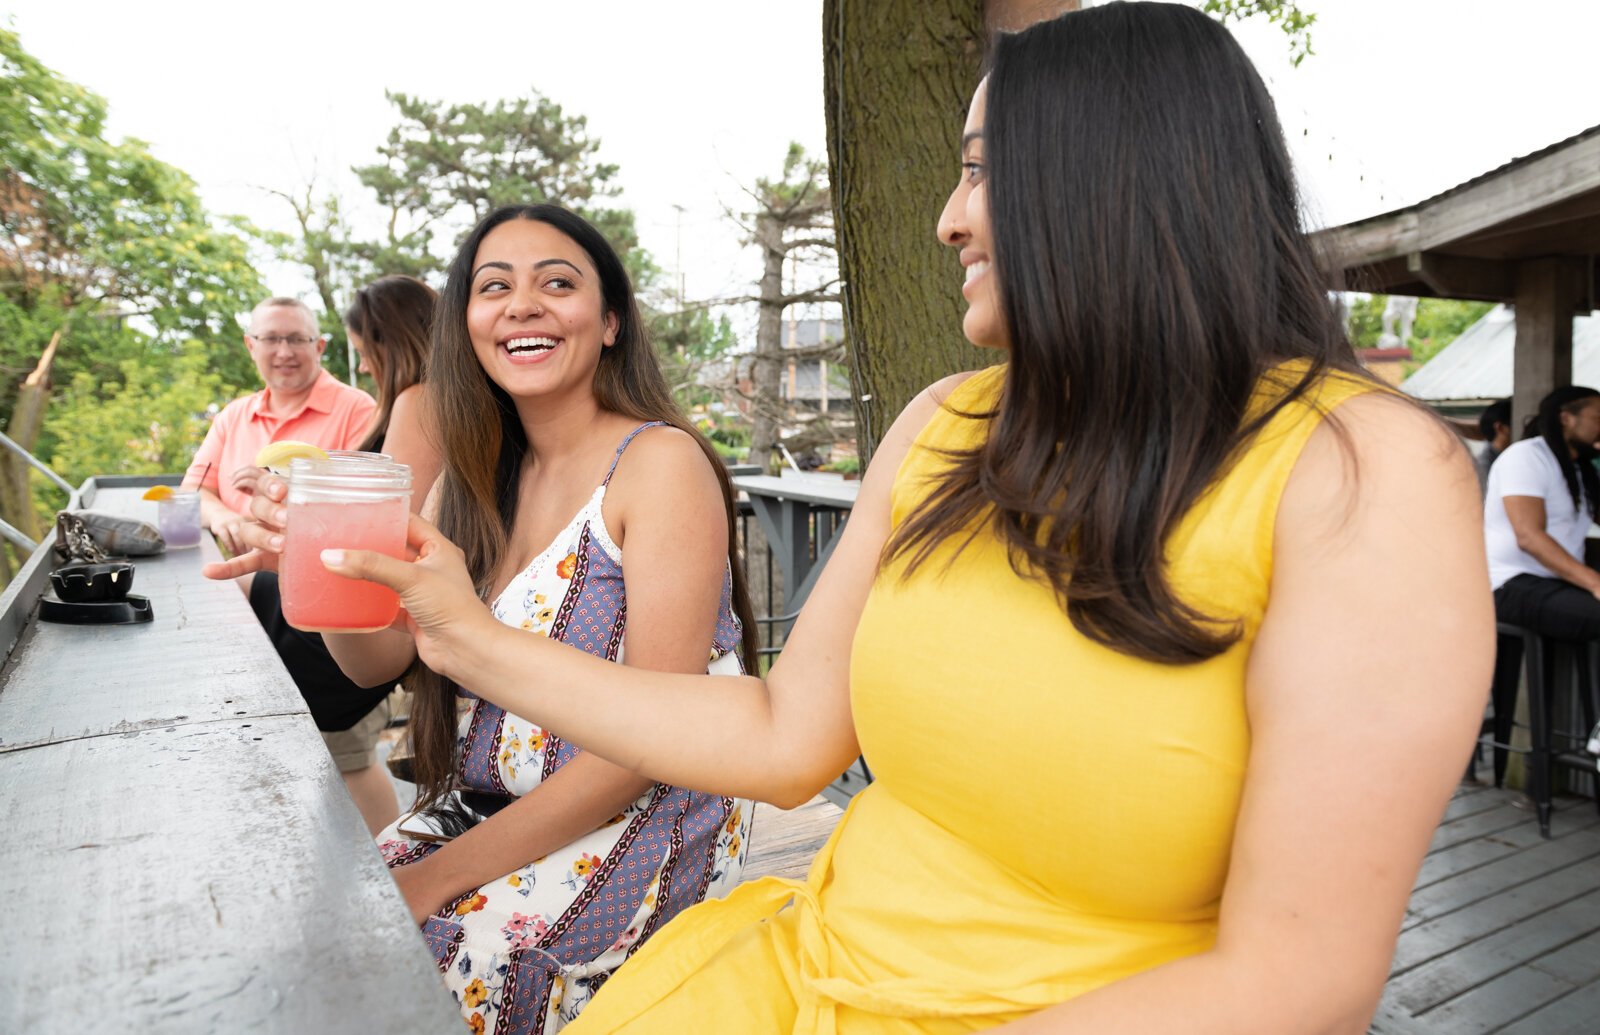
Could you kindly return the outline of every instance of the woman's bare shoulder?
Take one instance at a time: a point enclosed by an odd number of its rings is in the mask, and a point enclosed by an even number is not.
[[[1372,391],[1348,399],[1336,406],[1310,437],[1291,474],[1280,508],[1280,531],[1297,527],[1281,520],[1283,513],[1297,515],[1312,534],[1336,534],[1354,517],[1369,515],[1373,522],[1396,530],[1481,525],[1481,506],[1475,469],[1463,444],[1444,422],[1412,401],[1386,391]]]

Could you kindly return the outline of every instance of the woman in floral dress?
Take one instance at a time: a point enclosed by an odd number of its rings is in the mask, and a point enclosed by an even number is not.
[[[753,625],[732,553],[733,511],[730,483],[714,452],[673,405],[621,263],[604,238],[582,219],[553,205],[498,209],[469,234],[450,270],[429,359],[431,420],[445,468],[425,509],[460,543],[480,596],[501,622],[628,666],[658,671],[739,675]],[[750,835],[750,802],[651,782],[471,694],[471,678],[449,683],[418,663],[410,633],[398,629],[372,635],[328,635],[329,648],[349,676],[372,683],[402,677],[415,694],[410,732],[419,797],[414,809],[377,837],[385,858],[472,1031],[550,1033],[572,1019],[615,968],[668,919],[695,902],[730,891],[739,878]],[[273,556],[282,483],[268,479],[258,495],[257,555],[235,563],[239,571]]]
[[[544,856],[459,895],[425,919],[422,930],[475,1030],[552,1032],[577,1013],[606,976],[631,953],[638,942],[687,905],[732,890],[741,869],[751,820],[749,803],[655,784],[599,827]],[[627,609],[619,551],[608,533],[603,514],[610,473],[586,505],[542,552],[506,586],[491,607],[499,621],[622,662]],[[457,777],[467,808],[492,809],[530,792],[579,753],[570,743],[489,703],[469,696],[472,708],[462,719]],[[405,818],[378,837],[385,859],[393,867],[412,865],[438,851],[439,823],[424,814]],[[708,672],[739,676],[738,621],[731,609],[731,580],[725,580]],[[622,451],[649,423],[625,438]]]

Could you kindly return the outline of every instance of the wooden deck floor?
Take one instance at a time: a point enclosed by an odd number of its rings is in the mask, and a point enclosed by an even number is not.
[[[1559,799],[1549,842],[1542,839],[1531,811],[1518,806],[1516,793],[1463,783],[1439,827],[1413,893],[1386,990],[1371,1031],[1377,1035],[1466,1035],[1485,1032],[1512,1035],[1595,1035],[1600,1032],[1600,818],[1590,800],[1575,798]],[[747,879],[768,874],[800,878],[842,812],[822,797],[787,813],[762,805],[757,808]]]
[[[764,803],[756,805],[751,836],[753,849],[745,864],[744,881],[768,875],[797,879],[804,879],[814,857],[833,830],[842,812],[841,807],[819,795],[805,805],[786,812]]]
[[[1593,1035],[1600,1030],[1600,817],[1589,799],[1559,798],[1549,841],[1541,839],[1531,810],[1516,806],[1517,794],[1463,783],[1437,832],[1412,896],[1385,993],[1372,1030],[1383,1035],[1459,1035],[1494,1032],[1509,1035]]]

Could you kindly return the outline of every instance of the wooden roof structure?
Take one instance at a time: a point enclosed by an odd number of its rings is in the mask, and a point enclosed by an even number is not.
[[[1564,140],[1515,160],[1417,204],[1312,234],[1335,277],[1331,289],[1509,303],[1516,311],[1513,407],[1516,420],[1535,411],[1539,399],[1557,386],[1571,383],[1572,318],[1600,304],[1600,128],[1595,126]]]

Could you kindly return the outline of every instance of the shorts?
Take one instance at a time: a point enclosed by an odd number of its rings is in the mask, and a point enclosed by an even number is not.
[[[390,718],[390,702],[386,699],[381,701],[363,718],[346,730],[334,732],[322,731],[323,740],[341,773],[355,772],[377,764],[375,748],[380,735],[387,726]]]
[[[254,575],[249,596],[250,605],[306,703],[318,728],[325,733],[348,730],[369,719],[373,710],[396,688],[393,680],[371,687],[362,687],[345,676],[331,656],[320,635],[295,629],[287,624],[282,615],[277,574],[263,571]]]

